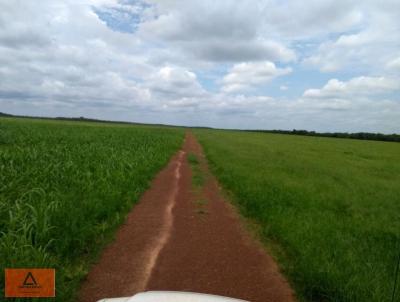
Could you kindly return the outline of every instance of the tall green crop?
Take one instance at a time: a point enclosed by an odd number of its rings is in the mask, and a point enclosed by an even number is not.
[[[164,166],[181,145],[183,138],[183,130],[169,128],[69,122],[62,122],[15,119],[0,119],[0,270],[0,284],[4,284],[3,268],[22,267],[53,267],[57,269],[57,301],[74,301],[79,281],[85,276],[90,263],[137,200],[146,189],[157,171]]]

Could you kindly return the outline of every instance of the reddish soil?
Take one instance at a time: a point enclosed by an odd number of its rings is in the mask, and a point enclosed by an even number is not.
[[[98,263],[94,265],[82,286],[79,297],[81,302],[92,302],[103,298],[127,296],[146,290],[167,290],[188,291],[220,295],[256,302],[284,302],[295,301],[294,293],[280,273],[276,264],[261,245],[248,233],[235,209],[222,196],[216,179],[210,174],[200,146],[192,135],[188,134],[182,149],[158,175],[153,182],[151,187],[143,196],[128,216],[126,222],[117,233],[115,241],[106,248]],[[186,159],[188,153],[196,154],[199,159],[202,172],[207,178],[200,192],[193,187],[191,166]]]

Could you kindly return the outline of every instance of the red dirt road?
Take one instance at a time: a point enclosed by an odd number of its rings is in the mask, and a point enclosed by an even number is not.
[[[105,298],[127,296],[146,290],[167,290],[188,291],[221,295],[256,302],[284,302],[295,301],[294,293],[280,273],[276,264],[259,243],[250,236],[233,208],[222,196],[216,179],[210,174],[200,146],[192,135],[188,133],[183,148],[157,176],[151,186],[128,216],[126,222],[117,233],[115,241],[106,248],[99,261],[92,269],[82,286],[79,297],[81,302],[90,302]],[[195,154],[200,160],[200,167],[205,179],[204,187],[199,191],[193,189],[191,168],[186,158],[189,153]]]

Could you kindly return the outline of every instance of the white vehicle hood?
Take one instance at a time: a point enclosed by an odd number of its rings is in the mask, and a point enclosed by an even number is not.
[[[245,300],[241,300],[219,296],[204,294],[185,292],[161,291],[150,291],[148,292],[140,293],[133,296],[132,297],[118,298],[103,299],[97,302],[246,302]]]

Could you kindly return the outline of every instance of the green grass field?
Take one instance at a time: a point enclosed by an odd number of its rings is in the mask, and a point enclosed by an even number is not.
[[[93,260],[105,243],[110,240],[113,232],[142,193],[148,186],[150,181],[180,147],[183,140],[183,129],[107,124],[0,118],[0,284],[4,284],[4,267],[53,267],[57,269],[57,301],[76,301],[75,296],[80,281],[87,271],[89,263]],[[0,297],[4,297],[4,293],[0,291]]]
[[[301,300],[310,301],[345,301],[374,302],[391,301],[396,262],[400,247],[400,144],[392,143],[269,134],[206,130],[195,130],[196,134],[204,148],[214,172],[240,209],[242,214],[255,224],[266,245],[273,253],[298,293]],[[400,301],[399,293],[394,301]]]

